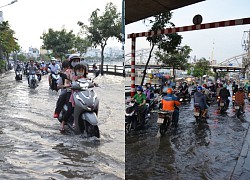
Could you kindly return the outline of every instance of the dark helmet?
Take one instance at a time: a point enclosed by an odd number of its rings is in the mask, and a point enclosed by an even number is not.
[[[137,91],[143,91],[143,90],[142,86],[138,86],[137,89]]]

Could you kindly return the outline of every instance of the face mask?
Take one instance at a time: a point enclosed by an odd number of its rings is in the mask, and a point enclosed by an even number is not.
[[[83,76],[85,74],[82,72],[76,72],[76,75],[79,76]]]
[[[71,62],[72,67],[74,67],[78,64],[80,63],[78,62]]]
[[[138,95],[139,94],[143,93],[141,91],[137,91]]]

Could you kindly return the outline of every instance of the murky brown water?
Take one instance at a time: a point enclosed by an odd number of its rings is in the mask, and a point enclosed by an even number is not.
[[[103,179],[124,179],[125,175],[125,157],[124,153],[125,149],[124,128],[124,114],[119,113],[124,111],[124,107],[120,105],[124,103],[124,79],[120,77],[109,76],[99,77],[95,80],[101,87],[95,89],[100,100],[99,115],[99,126],[101,137],[99,141],[94,138],[85,139],[78,135],[73,134],[69,129],[64,135],[59,132],[59,122],[52,117],[58,95],[49,91],[48,87],[47,76],[43,76],[38,88],[34,90],[29,88],[25,77],[22,82],[16,82],[14,78],[14,72],[12,71],[0,76],[0,175],[0,179],[22,179],[26,180],[31,179]]]
[[[177,130],[170,130],[165,136],[161,137],[158,131],[158,126],[156,122],[157,114],[152,115],[151,123],[146,130],[143,130],[129,134],[126,138],[126,167],[125,165],[126,179],[130,180],[148,179],[152,180],[179,179],[197,180],[204,179],[232,179],[236,164],[241,152],[243,143],[249,124],[250,106],[247,107],[245,117],[241,120],[237,119],[232,111],[231,106],[225,115],[216,114],[217,105],[211,106],[209,111],[210,117],[208,120],[208,125],[197,126],[194,122],[192,103],[180,107],[180,115],[179,126]]]

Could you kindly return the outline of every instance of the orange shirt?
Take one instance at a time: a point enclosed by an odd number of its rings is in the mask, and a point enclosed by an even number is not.
[[[174,105],[179,106],[182,104],[178,101],[176,100],[168,100],[162,99],[162,110],[169,111],[173,111],[175,109]]]

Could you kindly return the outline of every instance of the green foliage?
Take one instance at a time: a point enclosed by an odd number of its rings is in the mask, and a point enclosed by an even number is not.
[[[158,45],[158,49],[162,49],[167,52],[171,52],[176,50],[176,46],[177,47],[181,44],[182,36],[181,36],[176,33],[172,33],[174,34],[165,34],[155,35],[151,37],[147,37],[147,41],[149,41],[154,47],[154,45]],[[149,31],[155,31],[157,34],[157,30],[161,30],[167,28],[171,28],[175,26],[170,20],[172,17],[172,13],[168,11],[166,12],[158,14],[160,15],[152,16],[156,19],[148,21],[152,24],[152,26]]]
[[[11,29],[9,24],[8,21],[4,21],[0,23],[0,56],[5,55],[5,56],[8,60],[9,56],[9,54],[14,51],[18,51],[20,48],[16,40],[17,40],[14,36],[15,32]]]
[[[17,57],[17,59],[23,62],[27,61],[27,60],[26,56],[22,54],[18,54]]]
[[[101,74],[103,75],[103,71],[104,53],[104,49],[107,44],[108,39],[113,37],[114,38],[119,39],[117,40],[122,41],[122,38],[121,29],[122,31],[121,13],[117,12],[117,8],[111,2],[106,4],[105,11],[102,15],[99,16],[98,13],[101,9],[95,9],[97,10],[93,11],[89,19],[90,25],[88,26],[83,23],[79,21],[78,20],[78,24],[81,28],[83,34],[86,35],[87,39],[91,44],[94,47],[101,46],[101,56],[102,58],[100,70],[101,70]]]
[[[60,31],[54,31],[54,30],[50,28],[48,31],[48,33],[43,33],[41,37],[40,37],[43,41],[43,46],[41,46],[45,49],[54,51],[53,52],[52,56],[58,57],[61,59],[74,47],[75,39],[75,35],[73,34],[73,30],[72,30],[68,32],[64,28]]]
[[[4,60],[0,60],[0,73],[1,71],[1,70],[5,69],[6,65],[6,61]]]
[[[202,59],[198,60],[198,63],[197,61],[194,67],[193,76],[196,77],[202,77],[203,75],[207,75],[210,71],[210,62],[204,58],[200,58]]]
[[[91,43],[89,42],[87,38],[82,38],[79,36],[77,36],[75,40],[74,45],[75,50],[81,54],[81,55],[87,52],[87,48],[90,47],[91,47]]]
[[[168,53],[165,51],[158,51],[154,54],[159,58],[158,61],[159,61],[170,67],[174,69],[186,70],[188,67],[188,61],[189,55],[191,51],[190,47],[186,45],[184,46],[179,48],[175,50],[173,50]]]

